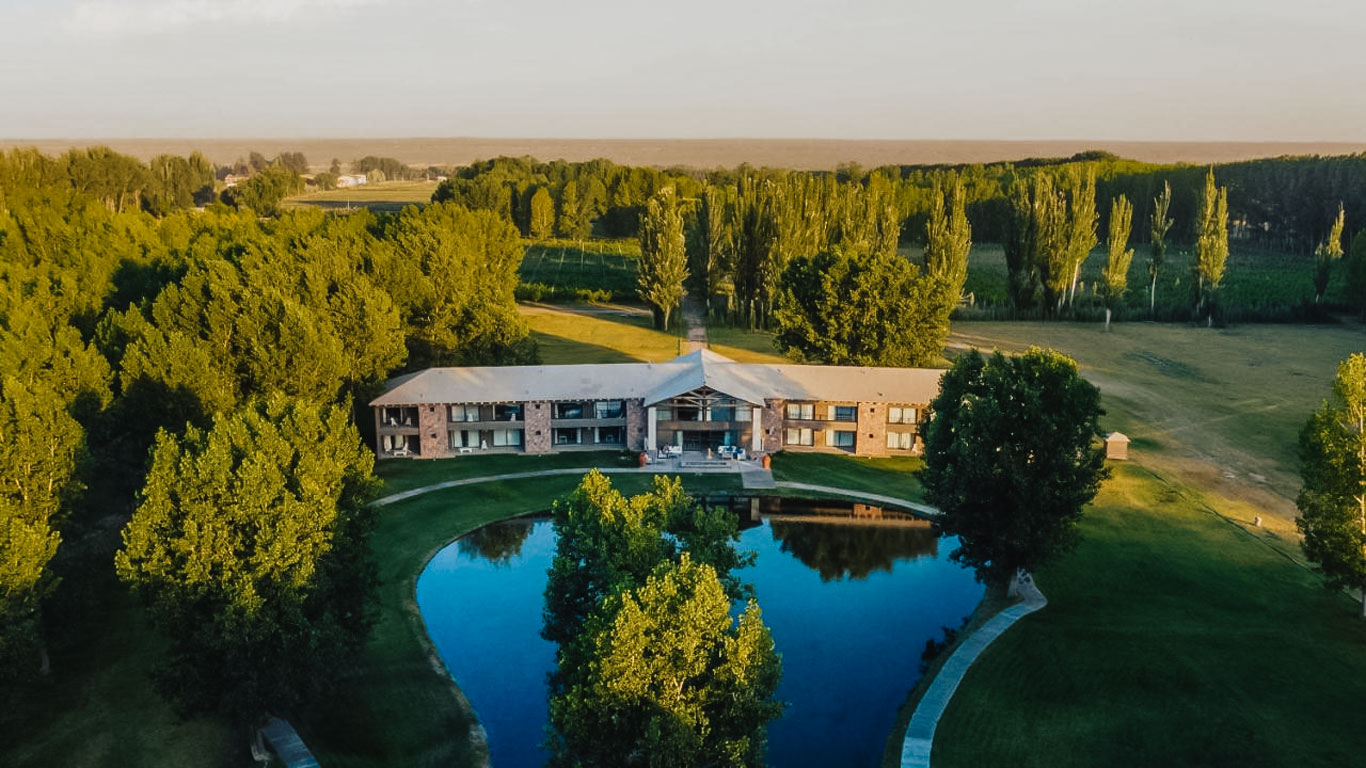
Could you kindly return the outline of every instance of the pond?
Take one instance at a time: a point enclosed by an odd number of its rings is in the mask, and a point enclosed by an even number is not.
[[[955,541],[936,538],[926,522],[897,511],[840,502],[769,498],[727,499],[741,518],[741,548],[757,552],[757,564],[738,572],[744,582],[752,584],[782,660],[782,681],[776,695],[788,704],[785,714],[770,726],[768,762],[774,766],[877,766],[898,709],[919,676],[920,657],[928,639],[942,640],[944,627],[957,627],[982,598],[983,590],[969,571],[947,560]],[[494,768],[543,766],[546,755],[540,748],[547,720],[546,679],[554,667],[554,646],[540,637],[543,592],[556,541],[548,518],[536,516],[486,526],[445,547],[429,563],[417,582],[417,602],[429,633],[450,672],[475,709],[487,733]]]

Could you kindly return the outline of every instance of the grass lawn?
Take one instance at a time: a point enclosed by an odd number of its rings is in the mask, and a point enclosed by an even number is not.
[[[658,362],[673,359],[687,351],[680,335],[653,329],[650,315],[635,308],[604,306],[557,306],[524,304],[519,307],[531,330],[531,336],[539,343],[542,362],[548,364],[644,362]]]
[[[1247,532],[1204,511],[1189,495],[1130,464],[1117,471],[1083,521],[1084,542],[1073,555],[1038,573],[1038,583],[1051,601],[1045,609],[1021,621],[987,650],[969,672],[938,727],[933,758],[935,766],[1095,766],[1099,765],[1224,766],[1335,766],[1359,763],[1366,740],[1359,721],[1366,696],[1366,623],[1356,619],[1348,597],[1323,590],[1317,578]]]
[[[384,507],[372,542],[381,570],[381,620],[362,659],[335,694],[320,704],[300,726],[307,743],[326,766],[472,766],[478,763],[467,738],[471,721],[427,636],[415,602],[415,582],[429,557],[456,537],[488,522],[550,508],[552,500],[569,492],[580,480],[576,475],[487,484],[432,493]],[[684,475],[686,488],[695,493],[738,490],[740,481],[736,475]],[[651,475],[613,476],[612,483],[626,493],[638,493],[650,487]]]
[[[913,473],[923,467],[923,460],[917,457],[864,458],[828,454],[781,452],[773,455],[772,469],[775,480],[819,484],[919,501],[923,500],[923,489]]]
[[[375,474],[385,482],[379,495],[384,496],[442,482],[467,478],[551,469],[591,466],[604,467],[638,467],[637,453],[617,451],[585,451],[538,455],[508,454],[472,455],[430,460],[381,460],[376,462]]]
[[[288,198],[284,202],[285,207],[313,206],[328,210],[342,210],[360,208],[369,208],[376,211],[395,212],[408,205],[429,203],[438,183],[434,181],[419,180],[415,181],[397,181],[309,193]]]
[[[720,325],[712,325],[707,328],[708,347],[717,353],[739,362],[750,363],[789,363],[793,362],[780,353],[773,342],[773,334],[763,331],[752,331],[747,329]]]

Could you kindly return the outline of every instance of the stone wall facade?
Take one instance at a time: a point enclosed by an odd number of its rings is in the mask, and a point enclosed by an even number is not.
[[[442,458],[450,455],[446,407],[434,405],[423,405],[418,408],[418,415],[420,450],[419,455],[423,458]]]
[[[857,433],[855,439],[855,454],[861,456],[887,456],[888,452],[886,447],[887,429],[887,409],[886,404],[861,402],[857,406]]]
[[[626,425],[624,439],[624,447],[631,451],[638,451],[645,450],[645,446],[648,426],[646,421],[648,414],[642,400],[626,400],[625,408]]]
[[[551,430],[550,426],[551,414],[551,405],[547,402],[524,402],[524,432],[523,437],[524,449],[527,454],[545,454],[552,452]]]
[[[783,449],[783,434],[784,422],[783,411],[786,401],[778,400],[768,400],[763,408],[761,426],[763,431],[761,436],[763,450],[768,453],[774,453]]]

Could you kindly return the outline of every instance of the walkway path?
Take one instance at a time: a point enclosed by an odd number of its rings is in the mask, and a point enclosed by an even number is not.
[[[1015,582],[1012,588],[1023,600],[996,614],[961,643],[938,671],[913,713],[904,738],[900,764],[902,768],[929,768],[933,737],[938,723],[958,686],[970,666],[991,643],[1019,619],[1044,607],[1047,601],[1029,576]]]
[[[681,309],[681,314],[686,332],[686,353],[707,348],[707,338],[703,305],[697,298],[689,296],[684,298]]]

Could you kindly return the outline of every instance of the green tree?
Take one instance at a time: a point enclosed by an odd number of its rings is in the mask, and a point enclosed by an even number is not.
[[[1346,260],[1347,293],[1349,304],[1366,316],[1366,229],[1362,229],[1353,237],[1350,253]]]
[[[639,238],[641,253],[638,263],[638,292],[641,298],[654,309],[657,327],[668,329],[671,312],[680,305],[685,294],[684,284],[688,276],[685,234],[682,215],[675,203],[672,192],[666,191],[648,201],[641,221]]]
[[[1315,250],[1315,271],[1314,275],[1315,297],[1315,303],[1321,302],[1325,296],[1330,278],[1333,264],[1343,257],[1343,251],[1341,241],[1345,220],[1345,212],[1343,206],[1339,204],[1338,214],[1331,228],[1327,241],[1319,244]]]
[[[1302,546],[1306,555],[1325,576],[1329,587],[1335,589],[1349,588],[1361,591],[1361,616],[1366,619],[1366,355],[1354,354],[1339,364],[1331,395],[1311,417],[1300,434],[1300,472],[1303,485],[1297,499],[1298,514],[1296,523],[1303,537]]]
[[[280,166],[270,166],[223,192],[223,202],[231,206],[250,210],[261,216],[272,216],[278,214],[280,204],[286,197],[302,192],[304,188],[303,178],[293,171]]]
[[[1128,245],[1134,209],[1123,194],[1112,202],[1109,222],[1107,262],[1102,275],[1102,284],[1106,307],[1106,326],[1108,330],[1112,309],[1123,297],[1127,290],[1127,276],[1134,252]]]
[[[586,647],[586,663],[576,682],[550,698],[551,766],[729,766],[763,767],[768,723],[780,715],[783,707],[773,696],[780,678],[780,662],[756,601],[751,600],[737,621],[731,617],[731,601],[712,566],[694,562],[686,551],[678,562],[666,561],[657,566],[642,585],[606,597],[575,642]]]
[[[974,350],[957,358],[942,380],[941,391],[931,405],[931,419],[925,432],[926,464],[921,476],[928,502],[943,510],[935,522],[937,530],[960,539],[951,559],[974,568],[980,581],[1002,586],[1019,571],[1031,571],[1073,548],[1079,540],[1077,525],[1083,508],[1094,496],[1107,473],[1098,439],[1100,391],[1080,377],[1075,361],[1056,352],[1033,347],[1022,355],[1009,358],[997,352],[987,359]]]
[[[530,202],[530,236],[537,240],[543,240],[548,238],[553,234],[554,220],[554,203],[548,190],[544,187],[539,187],[532,196]]]
[[[577,182],[571,180],[566,182],[561,192],[559,212],[556,228],[559,235],[566,238],[585,239],[590,235],[590,224],[581,207]]]
[[[170,647],[156,677],[161,691],[186,711],[220,711],[239,723],[251,724],[265,712],[287,710],[325,687],[341,673],[365,639],[374,618],[375,570],[367,548],[374,514],[365,504],[376,485],[371,473],[374,459],[349,421],[349,406],[317,406],[279,396],[219,416],[209,432],[190,427],[182,438],[159,433],[141,503],[123,533],[124,545],[114,559],[118,575],[144,603],[155,626],[170,639]]]
[[[1094,167],[1088,167],[1084,175],[1076,166],[1072,166],[1068,175],[1068,196],[1064,275],[1068,278],[1067,302],[1069,306],[1073,303],[1081,267],[1098,242],[1097,231],[1096,177]]]
[[[967,276],[968,260],[972,244],[972,229],[966,217],[966,198],[962,179],[952,173],[946,183],[950,186],[951,213],[946,203],[944,189],[937,185],[931,197],[929,216],[926,223],[926,237],[924,255],[926,274],[936,277],[944,281],[948,291],[956,297],[960,295]]]
[[[921,275],[915,265],[897,254],[852,252],[839,248],[810,257],[794,257],[784,274],[775,315],[778,347],[786,353],[832,365],[899,366],[928,365],[941,354],[949,328],[949,315],[958,298],[952,286],[937,277]]]
[[[1207,316],[1208,323],[1212,325],[1217,299],[1217,293],[1225,272],[1228,255],[1228,199],[1227,188],[1216,188],[1212,166],[1207,173],[1196,216],[1195,271],[1197,298],[1197,314],[1203,311]]]
[[[1164,180],[1162,194],[1154,199],[1154,205],[1150,220],[1150,241],[1148,267],[1148,272],[1150,279],[1150,313],[1155,316],[1155,295],[1157,279],[1164,260],[1167,246],[1166,237],[1174,222],[1168,215],[1171,203],[1171,191],[1170,184]]]

